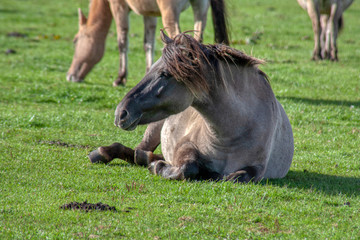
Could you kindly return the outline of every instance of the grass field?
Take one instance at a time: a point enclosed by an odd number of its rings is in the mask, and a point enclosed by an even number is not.
[[[88,153],[99,146],[118,141],[134,148],[141,139],[145,125],[132,132],[122,131],[113,125],[115,107],[125,94],[143,77],[145,70],[145,58],[142,45],[143,33],[142,18],[132,13],[131,17],[128,86],[116,88],[111,86],[118,69],[118,55],[114,23],[109,34],[104,58],[81,84],[67,82],[65,77],[73,55],[72,39],[77,30],[77,8],[81,7],[87,13],[88,1],[1,0],[0,5],[0,239],[93,239],[270,239],[360,239],[360,81],[360,2],[356,1],[344,14],[345,27],[339,38],[339,63],[310,61],[313,45],[311,23],[306,13],[298,6],[296,1],[269,0],[228,0],[232,46],[268,62],[260,68],[269,75],[275,94],[286,110],[294,130],[295,152],[292,166],[286,178],[247,184],[234,184],[225,182],[185,181],[170,181],[149,174],[145,168],[130,165],[120,160],[115,160],[109,165],[91,164],[87,158]],[[87,201],[93,203],[102,202],[116,207],[117,212],[92,212],[61,210],[59,206],[74,201]],[[193,20],[190,8],[181,17],[182,30],[192,29]],[[203,42],[212,44],[213,34],[210,17]],[[161,41],[157,33],[157,59],[161,54]],[[7,36],[13,32],[25,34],[21,37]],[[5,54],[11,48],[15,53]],[[158,28],[163,27],[159,19]]]

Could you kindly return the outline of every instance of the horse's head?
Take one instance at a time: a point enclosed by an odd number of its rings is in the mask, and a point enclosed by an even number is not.
[[[100,61],[104,53],[105,43],[105,39],[96,35],[92,27],[86,25],[87,19],[79,8],[78,12],[79,16],[79,30],[74,39],[75,50],[73,58],[72,63],[67,73],[67,80],[75,82],[81,82],[90,71],[96,63]]]
[[[194,98],[191,92],[187,88],[184,83],[177,81],[167,70],[162,58],[160,58],[151,68],[142,80],[131,90],[127,94],[118,105],[115,114],[115,125],[125,130],[133,130],[140,124],[145,124],[163,119],[173,114],[179,113],[191,105]]]
[[[134,130],[138,124],[145,124],[163,119],[173,114],[179,113],[187,108],[195,101],[200,101],[207,96],[210,87],[206,79],[208,73],[207,68],[209,61],[206,56],[203,45],[187,34],[179,34],[172,40],[161,31],[162,40],[165,44],[162,56],[150,69],[143,79],[124,97],[117,107],[115,114],[115,125],[127,130]]]

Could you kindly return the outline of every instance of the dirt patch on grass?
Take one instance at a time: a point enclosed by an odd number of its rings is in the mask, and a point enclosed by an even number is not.
[[[87,212],[90,211],[94,210],[101,211],[110,211],[117,212],[116,208],[112,206],[107,205],[100,202],[95,204],[89,203],[86,202],[88,201],[85,201],[81,203],[77,202],[73,202],[60,206],[60,209],[69,210],[83,210]]]
[[[39,140],[38,143],[40,144],[55,145],[68,148],[70,147],[75,148],[81,148],[85,149],[87,148],[91,148],[91,146],[85,145],[81,145],[71,144],[64,142],[63,142],[59,140],[55,140],[47,141]]]
[[[9,32],[8,34],[7,32],[7,37],[12,37],[21,38],[25,38],[29,35],[23,33],[17,32]]]

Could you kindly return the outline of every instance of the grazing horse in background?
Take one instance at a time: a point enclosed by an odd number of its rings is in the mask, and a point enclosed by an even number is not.
[[[337,51],[338,53],[337,44],[337,37],[339,33],[343,26],[343,12],[352,4],[353,0],[297,0],[300,6],[306,11],[307,11],[312,23],[314,35],[314,40],[315,41],[312,60],[329,59],[333,61],[338,61]]]
[[[149,69],[153,62],[155,35],[157,20],[157,16],[161,16],[164,27],[170,35],[172,37],[180,33],[179,19],[180,13],[186,9],[191,4],[194,14],[195,25],[194,26],[194,34],[196,39],[201,41],[206,23],[209,2],[211,6],[216,43],[229,43],[227,31],[225,8],[224,0],[91,0],[89,15],[88,20],[79,9],[79,30],[74,39],[75,47],[75,53],[70,67],[67,74],[67,81],[81,82],[94,66],[94,65],[100,61],[104,53],[106,37],[113,17],[115,19],[117,34],[117,38],[120,55],[120,65],[117,79],[113,83],[114,86],[125,85],[127,74],[127,52],[128,42],[129,14],[131,10],[144,17],[145,32],[144,41],[144,48],[146,55],[146,72]]]
[[[264,178],[283,178],[287,173],[291,164],[294,150],[292,129],[284,109],[275,97],[266,75],[255,66],[263,62],[222,44],[214,45],[203,45],[189,35],[183,33],[171,39],[162,32],[161,36],[165,45],[162,56],[150,69],[144,77],[122,100],[117,107],[115,114],[115,125],[125,130],[133,130],[140,124],[149,124],[142,141],[135,150],[116,143],[106,147],[101,147],[89,154],[91,162],[108,162],[115,158],[120,158],[132,163],[148,166],[151,173],[170,179],[225,179],[229,181],[240,182],[258,181]],[[162,155],[152,154],[161,141]]]

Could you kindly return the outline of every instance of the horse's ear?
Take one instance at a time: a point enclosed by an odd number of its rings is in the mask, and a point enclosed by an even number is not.
[[[166,35],[164,31],[164,29],[160,29],[160,33],[161,39],[163,42],[163,43],[168,44],[174,41]]]
[[[83,13],[82,12],[80,8],[78,8],[79,25],[79,27],[80,27],[86,24],[87,20],[87,19]]]

